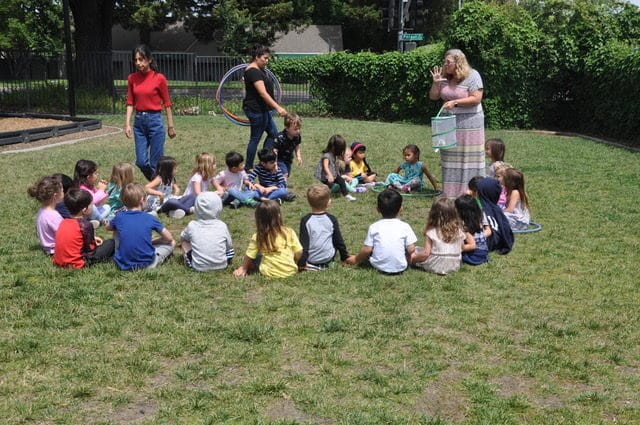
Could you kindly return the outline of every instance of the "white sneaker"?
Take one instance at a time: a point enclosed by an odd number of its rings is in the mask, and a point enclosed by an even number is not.
[[[147,212],[149,213],[147,214],[149,214],[157,218],[158,218],[158,213],[156,211],[152,210]]]
[[[344,200],[345,199],[348,201],[356,201],[356,198],[353,196],[349,194],[348,194],[344,196]]]
[[[93,228],[96,229],[100,226],[100,221],[98,220],[92,219],[94,220],[90,220],[90,222]]]
[[[173,210],[168,213],[168,216],[175,219],[179,219],[184,218],[186,214],[184,210],[180,209],[175,209],[177,210]]]

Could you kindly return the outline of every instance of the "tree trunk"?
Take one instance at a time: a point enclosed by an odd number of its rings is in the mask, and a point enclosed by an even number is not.
[[[77,86],[81,88],[95,88],[104,89],[111,95],[113,91],[112,53],[112,40],[111,33],[113,9],[115,0],[70,0],[70,6],[74,20],[74,26],[75,30],[73,34],[76,55],[75,59],[76,65],[76,74]]]

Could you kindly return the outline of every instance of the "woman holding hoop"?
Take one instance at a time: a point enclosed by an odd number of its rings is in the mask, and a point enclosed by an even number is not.
[[[166,76],[158,72],[150,50],[146,45],[139,45],[133,51],[132,56],[137,72],[128,75],[126,118],[124,130],[127,138],[134,136],[136,160],[136,164],[146,178],[150,181],[155,177],[157,164],[159,160],[164,154],[165,135],[164,125],[161,113],[162,109],[166,110],[167,120],[167,133],[170,138],[176,137]],[[135,118],[133,130],[131,126],[131,119],[135,108]]]
[[[485,176],[484,127],[484,115],[481,103],[483,95],[483,84],[480,74],[470,67],[463,52],[457,49],[451,49],[445,53],[443,67],[436,66],[432,68],[431,73],[433,82],[428,95],[431,100],[444,99],[443,108],[452,114],[456,115],[457,126],[456,135],[456,147],[440,150],[442,171],[443,195],[447,197],[457,197],[465,193],[468,181],[473,177],[478,175]]]
[[[273,108],[281,116],[285,116],[287,111],[274,100],[274,84],[265,71],[271,52],[269,47],[258,45],[252,50],[252,61],[245,69],[243,75],[245,87],[245,97],[243,101],[243,109],[250,123],[250,136],[247,148],[245,169],[252,169],[258,145],[263,133],[268,133],[264,143],[264,147],[271,148],[278,131],[270,112]]]

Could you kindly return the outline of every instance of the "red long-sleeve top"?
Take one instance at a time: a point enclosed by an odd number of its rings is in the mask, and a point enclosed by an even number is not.
[[[165,108],[171,106],[171,101],[169,95],[167,81],[164,75],[158,72],[152,70],[145,73],[139,71],[128,75],[127,105],[134,106],[136,111],[160,111]]]

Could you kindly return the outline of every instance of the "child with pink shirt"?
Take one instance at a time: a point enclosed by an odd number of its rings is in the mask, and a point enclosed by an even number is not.
[[[39,179],[33,186],[29,187],[27,191],[29,195],[39,201],[41,206],[36,216],[36,233],[40,242],[40,246],[44,252],[50,255],[54,254],[55,246],[55,236],[59,226],[63,219],[59,212],[55,209],[55,205],[63,199],[63,193],[62,184],[60,180],[52,176],[47,176]]]
[[[81,189],[88,191],[92,196],[92,200],[93,207],[90,218],[92,220],[96,220],[100,223],[107,218],[112,208],[104,202],[109,198],[106,190],[108,181],[99,179],[99,175],[97,164],[90,160],[78,160],[75,166],[74,173],[74,184]]]

